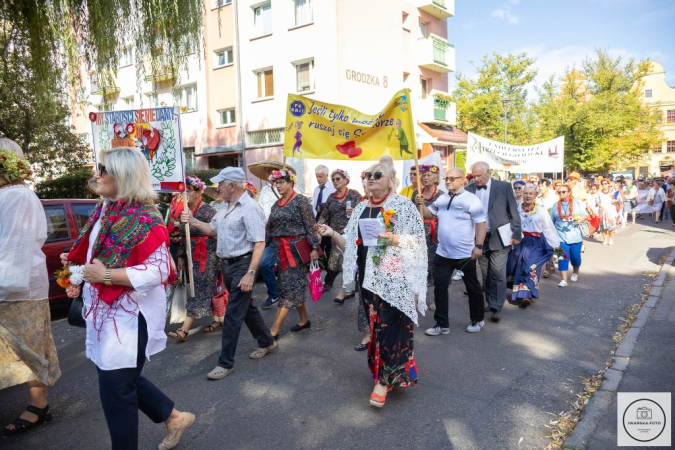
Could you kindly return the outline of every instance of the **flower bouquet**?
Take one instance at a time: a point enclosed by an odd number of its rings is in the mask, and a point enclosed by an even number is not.
[[[71,265],[73,266],[65,266],[55,271],[56,281],[59,286],[65,289],[68,297],[71,298],[75,298],[79,296],[81,292],[81,285],[84,281],[83,274],[84,266]]]
[[[383,208],[381,208],[381,215],[384,222],[385,228],[385,232],[393,232],[394,227],[397,222],[396,213],[394,209],[390,209],[386,210]],[[379,266],[382,260],[386,253],[387,247],[389,243],[389,239],[380,237],[377,241],[378,246],[376,249],[376,254],[371,258],[376,266]]]
[[[561,247],[557,247],[553,252],[553,256],[555,260],[556,264],[559,259],[567,259],[567,254],[563,248]]]

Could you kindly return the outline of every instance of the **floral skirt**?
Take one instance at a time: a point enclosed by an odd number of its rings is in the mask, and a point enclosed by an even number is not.
[[[518,304],[524,298],[539,298],[539,281],[542,268],[549,260],[553,254],[553,250],[544,237],[529,236],[525,236],[520,244],[514,245],[508,256],[506,271],[507,273],[507,287],[512,288],[512,298],[508,301],[513,304]]]
[[[411,319],[379,297],[367,290],[362,288],[364,300],[369,309],[370,339],[368,350],[368,363],[374,381],[387,386],[406,386],[418,384],[418,373],[413,350],[413,334],[414,324]]]
[[[45,299],[36,301],[0,302],[0,390],[16,385],[36,380],[51,386],[58,380],[61,375],[57,354],[51,331],[49,301]]]
[[[300,257],[294,247],[294,241],[290,243],[292,250],[294,259],[296,263],[296,267],[292,267],[289,260],[285,270],[282,269],[279,241],[275,240],[273,241],[278,271],[278,282],[277,286],[280,294],[278,303],[279,307],[292,308],[302,306],[306,300],[306,295],[309,291],[309,264],[302,264]]]
[[[340,272],[342,271],[343,261],[343,252],[339,249],[337,245],[332,245],[330,253],[328,260],[328,264],[327,268],[331,271]]]
[[[600,216],[599,231],[603,231],[605,230],[612,231],[617,229],[619,225],[618,214],[615,209],[613,204],[612,209],[600,211],[599,218]]]
[[[212,315],[212,297],[216,295],[219,269],[218,262],[215,251],[208,250],[204,272],[200,272],[200,261],[193,261],[193,271],[195,292],[195,296],[187,298],[186,307],[186,316],[197,319]]]

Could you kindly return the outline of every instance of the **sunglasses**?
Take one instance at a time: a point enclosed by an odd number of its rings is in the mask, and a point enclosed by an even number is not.
[[[372,178],[375,180],[379,180],[382,178],[383,174],[383,173],[379,171],[374,173],[367,172],[364,174],[364,178],[368,180],[369,180]]]
[[[99,163],[98,166],[98,171],[101,177],[102,176],[108,174],[107,170],[105,165]]]
[[[278,179],[273,182],[273,184],[279,186],[277,185],[282,185],[288,182],[284,179]]]
[[[447,183],[448,181],[453,182],[459,179],[463,179],[465,177],[461,176],[457,177],[452,177],[448,176],[444,178]]]
[[[565,190],[559,190],[558,193],[561,194],[566,194],[570,192],[566,190]]]
[[[512,189],[517,190],[522,190],[522,187],[515,187]]]
[[[332,183],[333,182],[335,183],[340,181],[344,178],[338,177],[336,177],[332,179]]]
[[[606,186],[610,184],[608,183],[603,183],[605,182],[601,183],[601,185]]]

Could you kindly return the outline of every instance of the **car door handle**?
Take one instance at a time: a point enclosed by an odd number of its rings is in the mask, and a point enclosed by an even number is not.
[[[65,247],[63,250],[63,252],[67,253],[68,252],[71,250],[71,247]]]

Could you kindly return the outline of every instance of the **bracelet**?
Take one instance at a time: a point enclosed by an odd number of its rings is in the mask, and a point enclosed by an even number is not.
[[[332,233],[330,237],[333,237],[335,233],[333,229],[332,232]]]
[[[104,276],[103,281],[106,286],[111,286],[113,285],[111,277],[111,269],[109,268],[107,269],[106,270]]]

